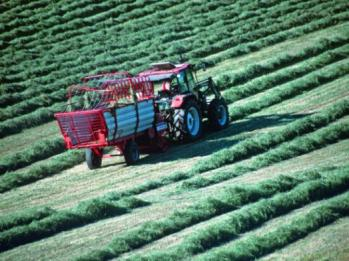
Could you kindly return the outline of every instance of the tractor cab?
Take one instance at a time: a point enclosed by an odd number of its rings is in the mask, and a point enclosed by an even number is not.
[[[228,123],[228,111],[225,102],[218,89],[214,83],[211,77],[202,81],[198,81],[194,72],[194,67],[190,64],[186,63],[180,64],[174,64],[169,62],[153,63],[149,69],[138,74],[141,77],[147,77],[157,88],[158,94],[156,98],[157,109],[162,113],[164,118],[168,119],[170,134],[176,139],[182,139],[193,140],[200,136],[202,128],[202,118],[207,117],[211,125],[216,129],[220,129],[226,127]]]
[[[167,62],[162,63],[156,63],[152,64],[150,69],[139,73],[139,76],[148,77],[150,81],[156,83],[160,83],[161,87],[159,91],[159,95],[161,95],[169,92],[173,94],[183,94],[191,92],[195,89],[196,82],[193,75],[192,69],[190,64],[181,64],[177,65]]]

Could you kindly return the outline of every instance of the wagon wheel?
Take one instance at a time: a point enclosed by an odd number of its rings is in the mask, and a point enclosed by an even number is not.
[[[139,159],[140,155],[138,147],[136,142],[132,140],[131,140],[126,143],[126,144],[124,152],[124,157],[127,165],[132,165],[136,163]]]
[[[99,168],[101,167],[102,159],[103,152],[102,149],[99,149],[100,153],[100,155],[96,154],[96,153],[94,150],[90,149],[86,149],[85,151],[85,155],[86,161],[88,168],[92,170],[93,169]]]

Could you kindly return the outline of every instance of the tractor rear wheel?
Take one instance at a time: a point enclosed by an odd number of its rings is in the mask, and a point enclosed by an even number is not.
[[[90,149],[86,149],[85,151],[85,155],[86,161],[88,168],[92,170],[93,169],[100,168],[101,166],[102,160],[102,156],[103,152],[104,151],[100,150],[101,155],[97,155],[94,151],[95,150]]]
[[[227,127],[229,123],[229,114],[227,106],[224,99],[222,98],[220,99],[213,99],[210,104],[209,106],[208,113],[208,117],[209,123],[212,129],[215,130],[219,130],[223,129]]]
[[[127,165],[131,165],[136,163],[139,159],[140,155],[137,143],[135,141],[131,140],[126,143],[126,144],[124,152],[124,157]]]
[[[199,107],[195,101],[188,101],[183,107],[179,109],[175,109],[174,114],[174,125],[175,135],[174,135],[177,140],[192,141],[197,139],[201,136],[202,132],[202,117],[201,112]]]

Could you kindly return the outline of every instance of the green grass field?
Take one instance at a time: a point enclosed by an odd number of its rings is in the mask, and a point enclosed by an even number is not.
[[[0,129],[0,260],[255,260],[349,260],[349,252],[349,57],[349,4],[345,1],[308,0],[264,1],[180,1],[128,0],[84,1],[60,0],[53,2],[46,0],[24,1],[14,0],[0,3]],[[126,70],[135,73],[148,67],[149,63],[165,60],[178,60],[180,54],[191,63],[208,62],[207,70],[197,72],[200,80],[212,75],[227,102],[231,120],[228,128],[218,132],[208,131],[195,143],[173,144],[166,153],[142,154],[138,164],[127,167],[122,156],[104,159],[101,169],[89,170],[84,162],[83,151],[66,151],[53,115],[64,108],[66,88],[83,76],[101,71]]]

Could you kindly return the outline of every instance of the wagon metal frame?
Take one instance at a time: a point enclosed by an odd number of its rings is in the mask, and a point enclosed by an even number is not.
[[[75,85],[68,88],[68,97],[71,104],[76,94],[99,93],[99,100],[91,107],[75,111],[56,113],[55,117],[57,121],[64,139],[65,144],[68,149],[89,149],[94,155],[94,157],[102,157],[103,153],[103,148],[111,146],[115,147],[120,153],[119,155],[125,154],[128,145],[131,141],[135,143],[140,136],[147,136],[147,140],[150,140],[149,145],[142,145],[141,148],[158,146],[162,151],[168,147],[164,137],[166,135],[167,127],[160,115],[156,115],[154,109],[154,124],[150,127],[144,130],[138,131],[140,115],[138,113],[138,107],[141,102],[152,103],[154,108],[154,87],[152,82],[146,77],[126,77],[128,78],[106,80],[97,87],[90,87],[86,85]],[[134,106],[137,114],[137,123],[133,133],[128,135],[116,138],[114,132],[114,139],[109,139],[108,128],[104,113],[113,111],[130,105]],[[103,77],[105,74],[82,78],[83,83],[91,79]],[[117,125],[115,114],[115,129]],[[111,155],[104,155],[108,157]]]

